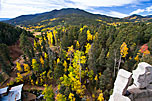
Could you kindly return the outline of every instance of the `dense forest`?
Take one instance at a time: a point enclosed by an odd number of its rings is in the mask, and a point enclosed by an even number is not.
[[[16,81],[13,83],[12,82],[9,84],[19,83],[27,83],[32,85],[45,86],[45,89],[42,93],[44,94],[44,98],[52,101],[55,95],[53,91],[52,84],[58,86],[58,89],[56,97],[57,100],[76,100],[89,99],[91,96],[91,99],[108,99],[110,94],[112,93],[113,84],[118,70],[122,68],[126,70],[131,71],[136,68],[136,66],[139,62],[144,61],[152,64],[152,57],[150,53],[152,53],[152,24],[140,23],[131,23],[127,24],[123,24],[118,26],[100,25],[92,25],[88,26],[84,25],[76,25],[78,26],[70,25],[60,27],[56,27],[48,32],[44,32],[40,35],[35,36],[34,41],[34,43],[32,43],[28,40],[28,36],[23,32],[20,36],[20,46],[24,54],[23,56],[24,60],[24,64],[16,63],[17,73]],[[8,67],[2,70],[7,73],[11,72]],[[25,73],[29,76],[22,77],[21,73]],[[8,52],[5,49],[3,52],[4,53]]]
[[[118,70],[122,68],[126,70],[131,71],[136,68],[138,63],[143,61],[152,64],[152,23],[136,22],[107,22],[99,19],[91,20],[85,16],[84,20],[83,17],[78,15],[65,15],[64,17],[47,19],[30,25],[23,24],[23,28],[41,32],[41,35],[36,35],[32,37],[32,41],[28,40],[28,39],[32,34],[21,29],[16,27],[16,28],[11,27],[9,28],[2,25],[3,28],[0,31],[1,39],[0,52],[1,53],[0,58],[2,69],[2,71],[9,75],[13,65],[16,69],[16,77],[14,81],[10,81],[7,85],[24,84],[33,85],[46,88],[42,92],[42,93],[47,101],[54,101],[55,99],[58,101],[90,101],[88,100],[97,101],[101,101],[108,100],[113,88],[114,83]],[[23,62],[12,63],[9,55],[9,51],[6,46],[14,43],[18,38],[20,42],[20,47],[23,52],[22,58]],[[3,79],[3,75],[1,75],[0,80],[2,83]],[[10,65],[6,67],[7,63],[4,62],[7,61]],[[57,21],[57,24],[54,23]]]

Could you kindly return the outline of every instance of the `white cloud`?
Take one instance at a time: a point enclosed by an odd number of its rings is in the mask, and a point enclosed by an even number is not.
[[[146,9],[147,12],[151,12],[152,10],[152,6],[148,7]]]
[[[113,17],[117,17],[122,18],[128,16],[128,14],[124,14],[119,12],[113,11],[111,11],[111,13],[110,11],[108,15]]]
[[[49,0],[21,0],[23,1],[19,0],[2,0],[2,4],[1,4],[2,6],[0,12],[0,17],[5,18],[12,18],[20,15],[31,14],[44,12],[53,10],[54,9],[59,8],[59,9],[63,7],[63,6],[58,7],[57,4],[51,3],[46,2]]]
[[[138,9],[130,13],[132,15],[133,14],[137,14],[141,13],[145,11],[144,9]]]
[[[31,14],[39,13],[53,10],[53,9],[70,8],[78,8],[86,10],[90,10],[95,7],[107,7],[118,6],[122,6],[128,4],[136,4],[142,1],[150,1],[148,0],[1,0],[1,6],[2,6],[0,10],[0,17],[3,18],[12,18],[20,15]],[[124,14],[117,13],[118,14],[119,14],[118,17],[120,16],[124,16],[126,14]],[[114,15],[117,14],[115,13],[117,12],[109,12]],[[152,9],[150,8],[147,10],[149,11]],[[97,12],[95,9],[94,12]],[[102,14],[101,12],[100,14]]]
[[[81,4],[88,6],[97,7],[102,7],[100,6],[105,7],[120,6],[122,6],[128,4],[136,4],[142,1],[149,1],[147,0],[69,0],[76,3]]]
[[[130,15],[135,14],[139,14],[144,12],[148,12],[148,13],[152,11],[152,6],[148,7],[144,8],[146,9],[138,9],[130,13]]]
[[[109,16],[114,17],[122,18],[130,15],[127,14],[121,13],[120,12],[112,11],[107,12],[103,10],[95,10],[97,11],[93,10],[88,11],[94,14],[100,14]]]

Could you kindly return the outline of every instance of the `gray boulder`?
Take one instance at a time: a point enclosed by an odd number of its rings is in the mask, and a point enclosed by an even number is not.
[[[149,85],[152,81],[152,66],[149,64],[144,62],[140,62],[142,63],[139,63],[137,69],[135,70],[133,70],[133,74],[132,78],[134,79],[134,84],[139,88],[144,88],[149,86]]]

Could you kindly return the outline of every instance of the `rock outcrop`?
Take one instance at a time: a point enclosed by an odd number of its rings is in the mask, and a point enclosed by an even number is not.
[[[114,88],[113,93],[118,93],[122,95],[125,95],[128,87],[131,81],[132,77],[132,73],[129,72],[123,69],[120,69],[117,75],[117,77],[114,84]]]
[[[132,73],[129,72],[123,69],[120,69],[118,72],[117,77],[114,84],[113,94],[111,95],[109,101],[130,101],[130,99],[129,98],[124,96],[126,94],[127,90],[128,87],[130,82],[131,82],[132,77]]]
[[[143,62],[139,63],[137,68],[131,73],[125,70],[121,69],[118,72],[118,74],[114,84],[114,88],[113,93],[110,97],[109,101],[152,101],[152,83],[151,85],[152,81],[152,66],[147,63]],[[131,81],[132,77],[133,79],[134,80],[132,85],[130,87],[129,85]]]
[[[111,95],[109,101],[131,101],[129,98],[118,93],[115,93]]]
[[[148,86],[152,81],[152,66],[147,63],[143,62],[141,62],[140,64],[139,62],[137,69],[135,70],[133,70],[133,76],[132,76],[134,80],[134,84],[139,88],[144,88]]]

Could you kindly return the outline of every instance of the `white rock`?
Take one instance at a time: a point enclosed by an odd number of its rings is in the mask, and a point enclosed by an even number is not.
[[[115,94],[111,95],[109,101],[132,101],[127,97],[126,97],[118,93],[113,93]]]
[[[118,72],[117,77],[115,81],[114,86],[113,94],[117,93],[121,95],[124,95],[125,94],[128,87],[131,81],[132,77],[132,73],[129,72],[123,69],[120,69]]]
[[[132,76],[134,80],[134,84],[139,88],[144,88],[148,86],[150,82],[151,84],[152,80],[152,66],[147,63],[143,62],[141,62],[140,64],[139,62],[137,69],[135,70],[133,70],[133,76]]]

